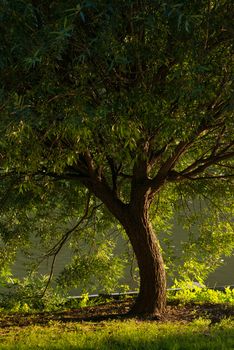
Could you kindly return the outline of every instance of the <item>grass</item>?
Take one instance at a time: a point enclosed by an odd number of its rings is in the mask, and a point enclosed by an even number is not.
[[[46,349],[69,350],[82,349],[89,350],[93,349],[112,350],[142,349],[147,350],[220,350],[229,350],[234,349],[234,320],[226,319],[217,324],[211,325],[209,319],[198,319],[189,323],[163,323],[135,320],[118,321],[118,320],[95,323],[91,322],[80,323],[70,322],[66,323],[56,322],[51,322],[46,326],[31,325],[23,328],[17,327],[12,327],[0,330],[0,350],[26,350]]]
[[[169,301],[178,303],[178,305],[190,303],[194,306],[194,313],[198,313],[196,317],[192,322],[182,317],[176,322],[168,322],[144,321],[135,319],[115,320],[92,322],[80,322],[69,319],[69,314],[64,313],[63,318],[51,321],[44,315],[45,321],[44,325],[38,325],[37,319],[44,316],[35,314],[33,309],[19,311],[23,314],[14,313],[11,309],[0,309],[0,319],[2,326],[0,330],[0,350],[34,350],[38,349],[53,350],[75,350],[79,349],[92,350],[128,350],[132,349],[139,350],[227,350],[234,349],[234,319],[224,318],[232,314],[227,312],[229,307],[234,304],[234,291],[229,288],[224,292],[196,288],[192,290],[182,290],[169,296]],[[98,313],[98,309],[95,305],[104,300],[82,300],[86,305],[93,304],[95,309]],[[222,303],[223,307],[216,307],[211,313],[210,304]],[[109,312],[100,307],[99,312]],[[204,304],[208,303],[209,310]],[[191,309],[185,308],[186,313]],[[178,309],[175,305],[174,313]],[[196,307],[201,304],[201,308]],[[209,317],[214,321],[212,323]]]

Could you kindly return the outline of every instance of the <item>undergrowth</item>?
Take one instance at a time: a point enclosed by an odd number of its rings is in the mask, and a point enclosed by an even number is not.
[[[178,301],[180,304],[184,304],[192,302],[199,303],[211,303],[215,304],[226,303],[233,305],[234,305],[234,290],[229,287],[225,288],[225,290],[223,291],[216,290],[205,288],[196,287],[196,286],[191,289],[187,288],[179,290],[175,292],[171,291],[168,292],[168,301]]]
[[[105,303],[111,302],[115,299],[122,300],[129,297],[128,293],[113,297],[106,295],[101,295],[94,298],[89,297],[88,293],[83,294],[80,298],[70,298],[62,291],[51,287],[42,295],[44,281],[38,280],[25,280],[24,283],[18,284],[11,288],[8,293],[0,295],[0,312],[18,312],[27,313],[41,311],[56,311],[66,309],[80,308],[88,306],[93,306]],[[178,304],[197,303],[210,303],[217,304],[226,303],[234,306],[234,289],[228,287],[223,291],[215,290],[193,286],[190,288],[183,288],[179,290],[169,290],[167,294],[167,302],[177,302]]]

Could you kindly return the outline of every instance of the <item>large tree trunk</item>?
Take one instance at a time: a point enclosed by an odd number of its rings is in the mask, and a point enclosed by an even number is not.
[[[159,244],[149,220],[147,211],[143,212],[139,215],[139,211],[133,206],[128,214],[126,214],[127,219],[123,225],[132,245],[138,263],[140,278],[140,290],[134,306],[131,311],[131,313],[136,314],[154,316],[162,314],[164,311],[166,303],[166,278],[164,264]]]
[[[124,228],[129,238],[138,263],[140,278],[140,290],[134,306],[131,311],[133,315],[156,316],[162,314],[165,308],[166,302],[166,280],[164,264],[159,244],[149,220],[149,209],[152,199],[150,193],[144,187],[138,191],[134,191],[131,200],[129,204],[125,204],[116,197],[107,186],[97,181],[93,186],[86,185],[96,196],[100,198],[110,211],[118,220]]]

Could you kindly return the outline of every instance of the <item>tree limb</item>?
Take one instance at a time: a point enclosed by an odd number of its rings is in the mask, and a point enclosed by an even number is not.
[[[217,156],[208,158],[209,159],[204,160],[204,164],[199,166],[195,169],[191,171],[187,172],[183,172],[182,176],[187,177],[193,177],[193,176],[201,173],[206,169],[213,164],[217,164],[220,161],[232,158],[234,157],[234,152],[228,152],[230,153],[225,153]]]
[[[93,207],[91,212],[90,215],[88,215],[90,207],[90,204],[91,194],[89,191],[88,194],[86,204],[84,209],[84,213],[76,225],[75,225],[65,233],[62,237],[47,253],[43,258],[42,261],[46,258],[53,256],[52,262],[51,265],[50,274],[44,290],[42,294],[42,298],[45,294],[47,290],[52,278],[56,259],[63,246],[64,246],[71,236],[73,232],[75,232],[82,223],[92,217],[93,214],[95,210],[99,208],[102,204],[102,203],[98,205]]]

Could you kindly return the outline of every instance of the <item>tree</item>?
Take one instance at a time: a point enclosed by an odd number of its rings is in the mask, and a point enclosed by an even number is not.
[[[152,208],[157,216],[155,200],[160,194],[171,193],[203,194],[205,199],[220,198],[221,192],[227,201],[231,195],[233,171],[233,87],[232,80],[233,64],[231,54],[233,47],[233,9],[231,1],[153,1],[53,1],[49,5],[43,1],[1,1],[1,80],[3,84],[1,92],[1,179],[21,179],[25,188],[34,182],[53,180],[72,182],[85,188],[100,200],[125,230],[135,253],[140,273],[140,291],[132,312],[138,314],[156,315],[165,311],[166,295],[166,275],[160,245],[151,223]],[[225,222],[225,215],[221,216],[220,222]]]

